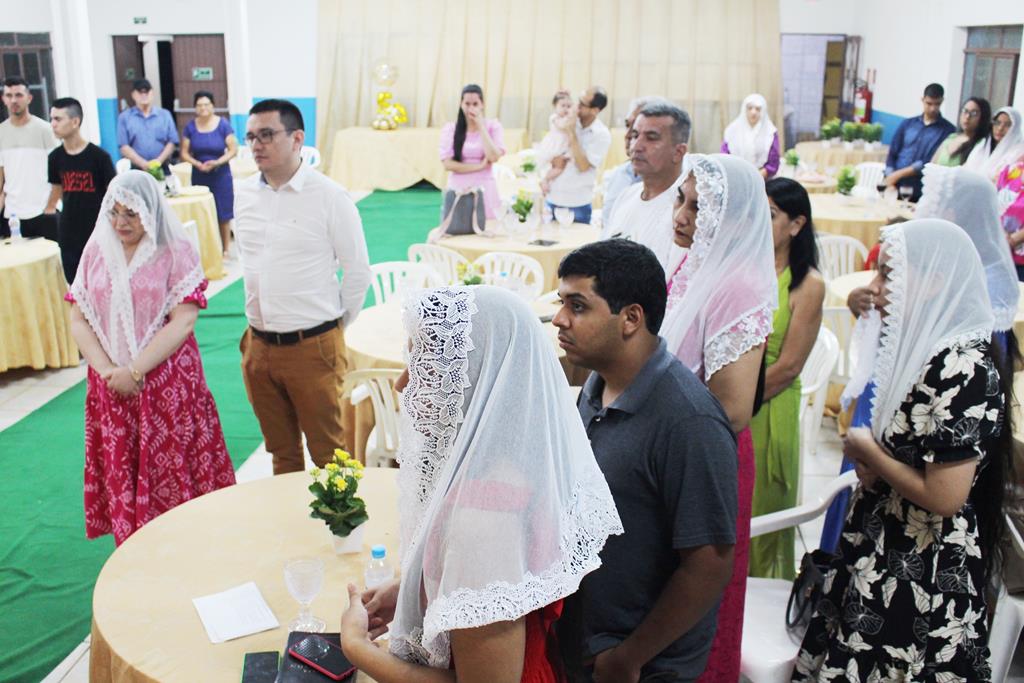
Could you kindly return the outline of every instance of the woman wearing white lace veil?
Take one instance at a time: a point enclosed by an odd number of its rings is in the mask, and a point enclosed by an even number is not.
[[[725,128],[720,152],[737,156],[753,164],[764,178],[772,178],[779,168],[780,143],[777,130],[768,113],[766,100],[762,95],[755,93],[746,97],[742,102],[739,115]]]
[[[102,202],[96,227],[84,249],[75,280],[66,298],[75,304],[72,308],[72,333],[89,366],[86,398],[85,519],[89,539],[112,532],[118,544],[154,517],[194,497],[234,483],[234,472],[226,448],[213,398],[207,388],[193,331],[199,309],[206,306],[204,279],[198,255],[163,198],[155,179],[141,171],[130,171],[113,179]]]
[[[661,330],[669,349],[708,386],[728,415],[738,441],[739,502],[733,577],[722,598],[716,637],[703,680],[737,681],[739,674],[739,658],[748,557],[751,508],[755,474],[753,444],[748,425],[755,406],[766,339],[771,332],[778,297],[771,215],[763,179],[752,164],[734,156],[689,154],[684,159],[684,182],[680,187],[673,219],[676,245],[690,249],[676,273],[670,278],[667,311]]]
[[[877,337],[863,340],[876,350],[871,376],[876,388],[871,407],[871,428],[851,428],[844,440],[844,455],[855,463],[861,483],[853,495],[840,542],[839,558],[825,574],[824,592],[805,634],[793,676],[796,681],[944,680],[989,681],[986,588],[1000,564],[996,547],[1003,531],[1003,500],[1011,453],[1008,378],[1001,378],[990,344],[993,322],[981,260],[964,230],[946,221],[926,218],[884,228],[877,280],[881,294],[875,300],[883,321]]]
[[[414,293],[407,302],[404,321],[410,341],[408,380],[401,397],[403,426],[400,457],[401,582],[364,594],[365,610],[353,585],[349,587],[351,604],[342,619],[342,642],[350,661],[381,683],[416,681],[481,681],[555,681],[561,678],[557,657],[547,651],[550,629],[561,608],[561,600],[576,591],[583,576],[600,566],[599,553],[609,535],[623,532],[611,495],[596,462],[563,373],[541,324],[520,299],[502,289],[484,286],[435,289]],[[390,655],[374,646],[368,639],[384,631],[391,618]]]
[[[1020,113],[1017,109],[1007,106],[999,109],[993,119],[991,134],[974,147],[963,167],[980,174],[994,183],[1004,167],[1012,163],[1024,153],[1024,122]]]
[[[915,213],[915,218],[937,218],[946,220],[960,226],[970,237],[981,258],[994,318],[994,338],[999,342],[1003,355],[1016,350],[1016,339],[1012,329],[1017,312],[1020,290],[1013,261],[1001,223],[996,190],[983,176],[962,168],[951,168],[930,164],[925,166],[923,174],[923,192]]]

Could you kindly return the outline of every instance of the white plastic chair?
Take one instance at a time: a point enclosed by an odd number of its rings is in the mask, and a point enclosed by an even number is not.
[[[182,223],[182,227],[187,237],[195,248],[197,253],[200,253],[197,222],[194,220],[190,220]]]
[[[310,146],[303,146],[300,151],[301,157],[306,164],[313,168],[319,168],[321,161],[321,156],[319,151],[317,148]]]
[[[429,244],[411,244],[408,249],[407,254],[409,262],[426,264],[434,268],[446,284],[455,284],[459,282],[458,269],[459,263],[468,268],[470,261],[456,251],[440,246]]]
[[[844,235],[819,234],[818,243],[819,254],[821,255],[821,269],[826,280],[830,280],[860,270],[867,258],[868,250],[858,239]]]
[[[1000,584],[994,615],[989,635],[991,681],[1002,681],[1006,679],[1021,633],[1024,628],[1024,596],[1011,594]],[[1024,541],[1009,515],[1004,514],[1007,531],[1013,550],[1020,558],[1024,558]]]
[[[821,326],[817,338],[800,374],[801,392],[799,412],[800,458],[802,463],[807,456],[812,456],[816,453],[818,435],[823,417],[829,381],[840,355],[839,343],[835,335],[827,327]]]
[[[844,386],[850,378],[852,359],[850,344],[854,324],[856,320],[847,307],[843,306],[826,306],[823,310],[822,326],[832,332],[837,340],[839,351],[839,357],[831,376],[830,381]]]
[[[498,286],[504,286],[515,291],[526,300],[534,300],[541,294],[545,281],[543,267],[536,259],[522,254],[507,252],[487,252],[474,262],[486,283]]]
[[[753,683],[789,682],[801,640],[791,635],[784,625],[788,600],[792,587],[792,581],[751,577],[747,579],[741,652],[741,673]],[[751,521],[751,538],[800,525],[824,514],[833,500],[839,493],[856,485],[857,477],[855,471],[848,471],[832,481],[816,500],[789,509],[755,517]]]
[[[376,305],[380,305],[385,303],[408,287],[419,288],[427,288],[440,287],[446,284],[436,270],[427,264],[404,261],[390,261],[371,265],[372,280],[371,285]]]
[[[366,451],[366,466],[388,466],[390,461],[396,459],[399,442],[398,414],[399,410],[398,398],[394,388],[395,381],[401,376],[403,370],[391,369],[369,369],[350,372],[345,377],[346,384],[351,390],[350,399],[354,406],[369,398],[373,408],[375,425],[367,440]]]
[[[880,162],[863,162],[856,165],[855,170],[857,181],[855,186],[851,192],[852,195],[857,197],[872,198],[878,196],[877,187],[884,178],[884,163]]]
[[[117,174],[121,174],[125,173],[130,170],[131,170],[132,166],[131,161],[127,158],[122,157],[116,162],[115,167]]]

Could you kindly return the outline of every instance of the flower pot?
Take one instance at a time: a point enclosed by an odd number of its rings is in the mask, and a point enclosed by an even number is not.
[[[347,536],[332,535],[334,548],[337,554],[352,554],[361,553],[363,549],[363,541],[367,524],[365,522],[352,530]]]

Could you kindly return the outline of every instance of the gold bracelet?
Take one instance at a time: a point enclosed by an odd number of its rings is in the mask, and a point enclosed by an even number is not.
[[[132,377],[136,384],[141,386],[144,381],[144,375],[136,370],[132,365],[128,365],[128,368]]]

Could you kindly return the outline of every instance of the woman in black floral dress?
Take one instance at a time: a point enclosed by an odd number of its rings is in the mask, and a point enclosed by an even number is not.
[[[1009,395],[999,375],[999,351],[990,345],[993,323],[981,262],[967,235],[957,226],[942,220],[918,220],[884,229],[878,279],[882,294],[877,301],[883,319],[879,338],[864,342],[877,348],[872,375],[877,388],[872,407],[872,429],[852,428],[844,442],[844,454],[855,463],[861,483],[852,497],[839,548],[840,558],[826,574],[824,593],[805,636],[792,679],[798,681],[987,681],[990,677],[985,586],[997,563],[995,545],[1003,531],[1002,499],[1010,461]]]

